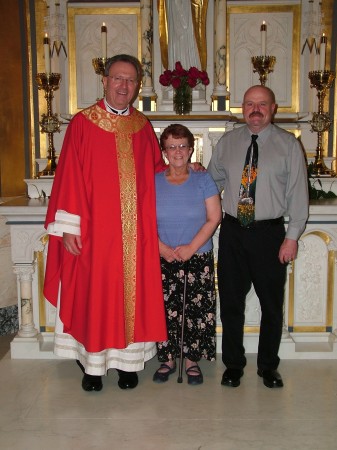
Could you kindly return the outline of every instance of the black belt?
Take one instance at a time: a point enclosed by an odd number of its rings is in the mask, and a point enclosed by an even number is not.
[[[271,225],[273,226],[275,225],[284,224],[284,218],[283,216],[278,218],[273,219],[263,220],[254,221],[247,226],[243,226],[239,221],[238,219],[232,216],[227,213],[225,213],[225,215],[223,219],[224,221],[228,221],[234,223],[243,228],[248,229],[264,227]]]

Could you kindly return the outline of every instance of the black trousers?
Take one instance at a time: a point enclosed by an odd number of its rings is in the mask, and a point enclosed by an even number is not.
[[[266,221],[247,229],[243,228],[236,222],[225,216],[221,224],[219,242],[218,265],[218,281],[220,300],[220,307],[222,326],[222,359],[227,368],[242,368],[246,366],[245,350],[243,344],[243,334],[245,319],[245,302],[252,283],[259,300],[262,312],[257,361],[258,369],[276,369],[279,364],[278,352],[282,335],[284,290],[286,275],[286,266],[278,261],[279,250],[285,236],[285,228],[282,222],[270,222]]]

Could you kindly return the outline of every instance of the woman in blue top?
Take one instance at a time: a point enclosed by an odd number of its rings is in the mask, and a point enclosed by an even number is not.
[[[176,369],[176,359],[180,354],[180,344],[185,269],[187,271],[187,280],[183,352],[189,384],[202,384],[203,376],[197,363],[202,357],[211,361],[215,359],[215,307],[214,266],[212,236],[222,217],[219,194],[215,184],[208,172],[193,172],[188,165],[194,146],[194,136],[184,125],[172,124],[165,129],[160,138],[160,144],[164,155],[169,162],[167,170],[156,175],[156,199],[158,231],[164,296],[168,334],[168,340],[157,344],[159,360],[162,364],[152,377],[155,382],[165,382]]]

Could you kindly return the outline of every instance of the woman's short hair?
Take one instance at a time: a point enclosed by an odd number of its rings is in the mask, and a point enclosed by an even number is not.
[[[194,148],[194,137],[191,131],[185,126],[181,124],[171,124],[162,131],[160,138],[160,145],[162,150],[165,149],[165,143],[170,136],[171,136],[176,139],[183,138],[187,138],[188,146]]]

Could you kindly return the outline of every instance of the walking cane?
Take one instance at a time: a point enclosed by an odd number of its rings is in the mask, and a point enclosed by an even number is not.
[[[182,384],[183,380],[182,376],[183,358],[184,335],[185,321],[185,312],[186,300],[187,278],[187,265],[185,261],[184,268],[184,284],[183,295],[182,316],[181,332],[180,349],[179,372],[177,382]]]

